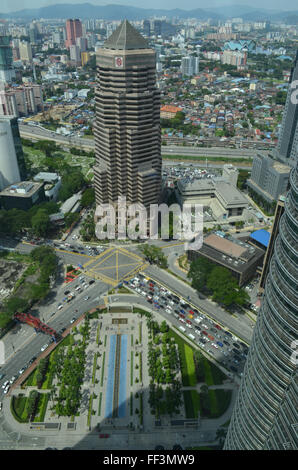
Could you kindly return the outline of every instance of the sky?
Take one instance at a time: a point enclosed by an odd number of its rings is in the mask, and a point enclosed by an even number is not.
[[[197,8],[215,8],[219,6],[233,5],[247,5],[258,8],[264,8],[272,10],[276,9],[281,10],[298,10],[298,5],[297,0],[207,0],[186,0],[182,3],[181,0],[150,0],[149,4],[147,0],[108,0],[104,1],[98,0],[1,0],[0,8],[0,12],[5,13],[20,10],[25,8],[27,9],[36,8],[44,6],[53,5],[60,3],[66,4],[67,3],[89,3],[97,5],[101,5],[114,4],[136,6],[143,8],[148,8],[150,4],[150,8],[162,8],[166,9],[181,8],[185,10],[189,10]]]

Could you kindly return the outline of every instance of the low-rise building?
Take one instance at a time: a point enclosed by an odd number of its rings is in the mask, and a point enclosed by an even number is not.
[[[39,204],[45,201],[44,184],[45,183],[41,183],[29,181],[24,181],[19,183],[13,184],[7,187],[0,192],[0,199],[1,207],[7,210],[13,209],[15,208],[23,210],[28,210],[35,204]]]
[[[254,277],[257,271],[261,269],[263,262],[265,251],[249,244],[235,239],[229,239],[213,234],[206,236],[200,249],[201,250],[189,250],[187,253],[189,261],[192,261],[202,256],[202,257],[206,258],[217,265],[227,268],[237,280],[238,284],[240,287]]]
[[[57,173],[41,172],[34,177],[34,181],[39,182],[44,182],[44,187],[45,195],[48,200],[57,200],[59,191],[61,186],[61,178]]]

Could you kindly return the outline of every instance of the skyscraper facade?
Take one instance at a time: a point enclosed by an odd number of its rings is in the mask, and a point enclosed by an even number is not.
[[[147,41],[143,37],[128,21],[124,21],[105,42],[102,48],[97,51],[97,73],[95,147],[96,163],[94,170],[95,191],[97,204],[110,203],[117,203],[120,196],[125,196],[127,203],[141,203],[147,208],[154,203],[158,203],[161,183],[161,148],[160,125],[160,95],[156,83],[155,69],[156,69],[155,51],[149,48]]]
[[[19,182],[26,177],[26,171],[24,158],[18,126],[17,118],[12,116],[2,116],[0,119],[0,191],[11,184]]]
[[[83,36],[82,25],[81,21],[78,19],[70,19],[66,20],[66,34],[67,38],[65,44],[68,49],[71,45],[76,45],[76,39]]]
[[[269,450],[298,449],[298,409],[297,405],[298,389],[298,376],[297,372],[298,354],[297,320],[298,316],[298,297],[297,290],[298,268],[298,166],[291,171],[290,178],[290,190],[287,194],[284,203],[284,212],[280,218],[278,234],[276,238],[265,285],[261,308],[257,320],[238,395],[225,442],[224,449],[235,450]]]
[[[181,63],[181,71],[183,76],[190,76],[197,75],[199,71],[199,58],[194,56],[187,56],[182,58]]]
[[[13,60],[12,49],[9,43],[9,38],[5,36],[0,36],[0,82],[9,83],[15,79],[15,71],[13,65]]]
[[[287,163],[291,166],[295,165],[298,159],[298,106],[293,99],[293,95],[294,89],[290,87],[293,82],[298,80],[298,50],[296,56],[291,73],[286,102],[280,131],[280,135],[277,148],[278,152],[277,158]]]

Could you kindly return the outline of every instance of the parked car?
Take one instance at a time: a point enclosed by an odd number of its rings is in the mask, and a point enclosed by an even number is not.
[[[41,349],[42,352],[46,350],[48,346],[48,344],[46,344],[42,346]]]

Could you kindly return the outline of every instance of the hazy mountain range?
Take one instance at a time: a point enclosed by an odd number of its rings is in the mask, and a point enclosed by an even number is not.
[[[195,18],[205,20],[209,18],[217,20],[234,17],[240,17],[244,20],[257,21],[267,20],[276,21],[280,20],[295,24],[298,24],[298,11],[290,11],[257,9],[249,6],[238,5],[214,8],[200,8],[192,10],[175,9],[171,10],[157,9],[145,9],[136,7],[119,5],[113,4],[102,6],[93,5],[89,3],[83,3],[81,4],[58,4],[35,9],[25,9],[9,13],[0,13],[0,17],[5,18],[22,18],[27,20],[37,18],[44,18],[48,19],[76,17],[83,19],[92,18],[99,18],[107,20],[119,20],[125,18],[129,20],[139,20],[155,16],[159,17],[164,15],[168,18],[177,17],[182,18]]]

